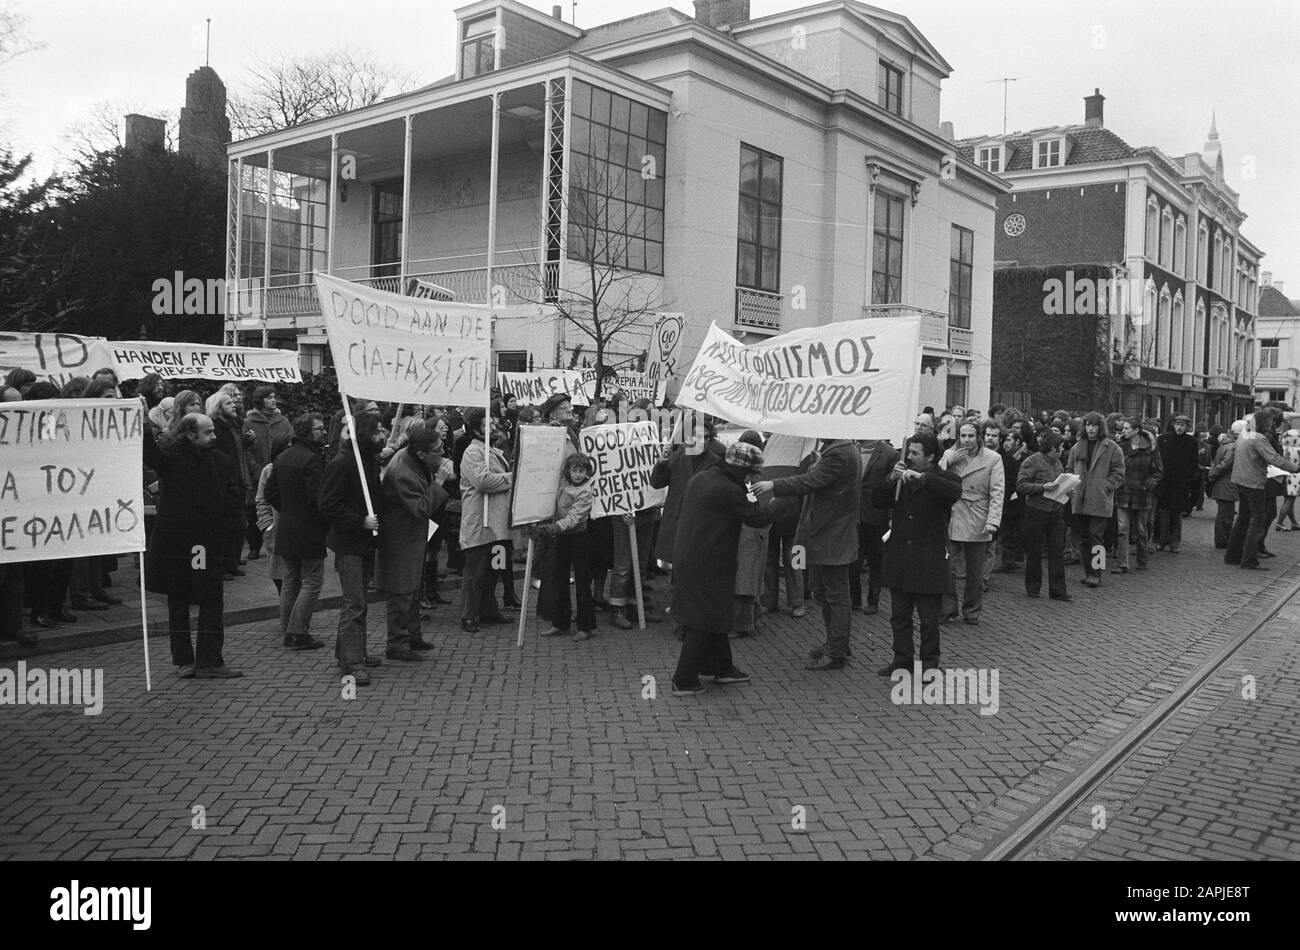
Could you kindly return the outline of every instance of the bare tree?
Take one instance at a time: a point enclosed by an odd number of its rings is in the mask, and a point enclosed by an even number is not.
[[[152,110],[142,105],[139,101],[103,100],[92,106],[65,131],[59,154],[63,160],[75,163],[92,161],[97,154],[125,146],[124,117],[129,114],[143,114],[163,119],[166,123],[164,145],[169,152],[177,148],[179,113],[174,109]]]
[[[228,98],[232,128],[238,136],[249,137],[294,126],[372,104],[382,99],[414,88],[416,82],[409,74],[380,63],[366,54],[345,50],[318,54],[291,60],[263,61],[252,68],[246,80],[235,87]]]
[[[12,3],[0,2],[0,66],[5,65],[21,55],[44,48],[46,44],[33,41],[28,34],[28,19]]]

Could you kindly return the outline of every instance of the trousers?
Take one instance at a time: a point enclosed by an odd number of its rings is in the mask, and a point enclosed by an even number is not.
[[[206,669],[225,666],[222,652],[224,640],[223,595],[198,601],[198,618],[195,641],[191,644],[190,633],[190,601],[187,597],[167,596],[169,622],[170,646],[173,664],[177,666],[193,666]]]
[[[924,666],[937,666],[940,659],[940,614],[943,595],[911,593],[900,588],[890,588],[890,599],[891,609],[890,622],[893,635],[894,665],[911,668],[914,657],[914,636],[913,615],[918,613],[920,620],[920,658]]]
[[[812,565],[809,569],[810,579],[814,601],[821,607],[826,636],[824,651],[826,657],[836,659],[846,658],[851,655],[850,639],[852,616],[849,585],[850,564],[836,565]]]

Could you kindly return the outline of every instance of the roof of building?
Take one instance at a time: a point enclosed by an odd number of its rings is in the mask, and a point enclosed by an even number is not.
[[[974,151],[978,144],[995,140],[1006,144],[1012,153],[1003,173],[1033,170],[1032,144],[1035,139],[1049,137],[1054,133],[1068,136],[1072,143],[1064,165],[1070,166],[1126,159],[1148,150],[1133,148],[1110,129],[1083,125],[1070,125],[1010,133],[1004,136],[982,136],[963,139],[955,143],[958,153],[967,160],[974,161]]]
[[[586,29],[584,36],[574,42],[570,49],[575,52],[581,52],[601,46],[634,38],[689,23],[695,19],[671,7],[666,7],[646,13]]]
[[[1257,315],[1263,317],[1300,317],[1300,308],[1275,287],[1270,286],[1261,288]]]

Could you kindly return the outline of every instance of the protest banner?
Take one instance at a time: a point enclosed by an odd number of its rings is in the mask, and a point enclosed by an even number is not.
[[[154,372],[164,379],[199,379],[229,381],[260,381],[270,383],[298,383],[302,382],[297,351],[165,342],[122,342],[112,341],[105,344],[112,359],[107,365],[114,367],[121,379],[137,379]]]
[[[888,438],[917,413],[921,365],[920,316],[843,322],[793,331],[747,347],[713,324],[676,397],[679,405],[715,414],[735,424],[763,431],[828,438]]]
[[[112,365],[107,342],[104,338],[70,333],[38,333],[0,332],[0,378],[14,369],[26,369],[35,374],[38,380],[49,381],[61,389],[68,381],[78,376],[90,376],[99,368]]]
[[[563,465],[570,445],[566,428],[558,426],[522,426],[517,430],[518,448],[512,489],[511,508],[511,526],[518,527],[550,520],[555,516],[556,501]]]
[[[589,427],[582,430],[580,436],[582,451],[595,460],[595,470],[592,480],[593,497],[592,518],[631,513],[664,504],[667,490],[651,488],[648,478],[654,466],[665,454],[665,447],[660,442],[657,428],[652,421]]]
[[[541,369],[531,373],[511,372],[497,372],[497,380],[503,399],[513,395],[521,405],[539,406],[553,395],[562,394],[572,398],[581,392],[585,375],[582,371],[559,369]]]
[[[145,547],[142,474],[143,412],[139,400],[84,400],[20,402],[0,404],[0,564],[142,551]]]
[[[645,374],[653,382],[670,380],[676,374],[685,315],[680,313],[661,313],[651,336]]]
[[[649,398],[653,406],[661,406],[664,402],[665,380],[654,381],[648,378],[647,374],[630,371],[622,371],[606,375],[602,388],[602,397],[608,400],[620,391],[630,403],[643,398]],[[582,386],[583,401],[590,406],[595,397],[595,380],[593,371],[590,378],[584,380]]]
[[[416,298],[388,292],[322,274],[316,274],[317,287],[341,393],[392,402],[489,407],[492,311],[487,307]]]

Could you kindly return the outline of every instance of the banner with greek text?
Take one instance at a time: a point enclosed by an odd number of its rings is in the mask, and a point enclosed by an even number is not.
[[[137,379],[154,372],[164,379],[181,379],[188,378],[227,381],[260,381],[270,383],[298,383],[302,382],[298,352],[288,350],[206,345],[202,344],[140,341],[136,342],[109,342],[105,344],[113,361],[105,365],[116,367],[120,379]]]
[[[851,321],[798,330],[747,347],[713,324],[677,396],[678,405],[714,414],[739,426],[765,431],[821,438],[889,438],[904,430],[917,411],[921,365],[920,316]]]
[[[389,402],[488,407],[492,312],[488,307],[444,302],[391,293],[317,273],[316,282],[341,393]]]
[[[140,551],[145,547],[142,472],[142,407],[138,400],[96,399],[0,403],[0,564]]]
[[[666,447],[660,443],[657,428],[652,421],[589,427],[580,432],[582,452],[595,460],[595,472],[592,479],[593,503],[591,518],[630,513],[665,504],[667,491],[650,487],[649,476],[654,466],[666,453]]]

